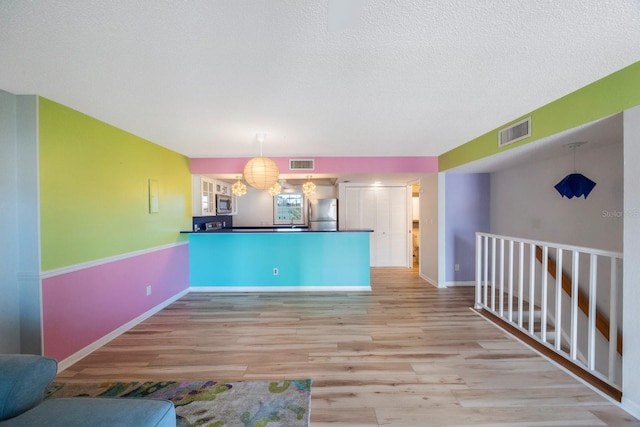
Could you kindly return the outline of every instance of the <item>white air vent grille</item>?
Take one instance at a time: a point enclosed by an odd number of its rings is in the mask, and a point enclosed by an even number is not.
[[[314,170],[314,160],[312,159],[290,159],[289,162],[289,169],[292,170],[303,170],[307,171]]]
[[[499,131],[498,140],[498,146],[502,147],[515,142],[531,136],[531,117],[528,118]]]

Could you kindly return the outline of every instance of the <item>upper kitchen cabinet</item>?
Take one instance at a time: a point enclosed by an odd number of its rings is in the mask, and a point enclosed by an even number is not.
[[[210,216],[215,215],[215,199],[216,181],[205,176],[193,175],[192,178],[192,216]]]
[[[227,214],[233,215],[237,214],[237,210],[236,197],[232,194],[231,187],[233,185],[225,181],[216,180],[203,175],[192,175],[192,216],[214,216],[217,214],[216,205],[216,195],[228,196],[232,198],[232,212]]]
[[[224,181],[216,180],[215,183],[215,192],[216,194],[227,195],[232,195],[231,186],[233,185],[229,183]]]

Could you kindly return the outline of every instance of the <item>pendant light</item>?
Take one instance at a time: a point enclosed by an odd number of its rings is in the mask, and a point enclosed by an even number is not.
[[[584,142],[576,142],[565,145],[573,151],[573,158],[574,172],[568,175],[553,187],[560,193],[561,197],[566,197],[570,199],[574,197],[578,198],[582,196],[586,199],[596,185],[596,183],[585,176],[577,172],[575,164],[575,152],[576,148],[586,143]]]
[[[276,163],[271,159],[262,156],[262,145],[266,136],[263,132],[256,135],[258,141],[260,144],[260,156],[253,158],[246,163],[244,170],[244,177],[248,185],[258,189],[264,190],[268,189],[278,181],[279,173],[279,169]]]
[[[279,182],[275,182],[268,190],[268,191],[271,196],[275,196],[281,193],[282,189],[281,185]]]
[[[242,182],[241,182],[239,177],[237,177],[237,181],[232,185],[232,193],[236,196],[240,197],[246,194],[247,190],[246,185]]]
[[[308,197],[316,193],[316,186],[311,180],[311,176],[307,176],[308,181],[303,184],[302,189],[303,193]]]

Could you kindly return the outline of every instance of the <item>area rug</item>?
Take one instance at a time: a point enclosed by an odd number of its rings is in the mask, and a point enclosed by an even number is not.
[[[287,380],[278,382],[260,381],[224,382],[208,381],[184,382],[167,381],[156,382],[65,383],[61,382],[53,382],[47,390],[45,398],[75,397],[89,396],[154,398],[170,400],[176,405],[177,426],[237,427],[305,427],[309,425],[310,411],[311,380]]]

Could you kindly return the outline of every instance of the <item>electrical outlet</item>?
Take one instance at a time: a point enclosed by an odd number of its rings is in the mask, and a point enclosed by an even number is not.
[[[460,271],[460,264],[455,264],[455,271]]]
[[[148,285],[146,288],[146,294],[147,296],[151,295],[152,289],[151,290],[151,285]]]
[[[278,268],[273,268],[273,275],[276,276],[280,273],[279,272]]]

